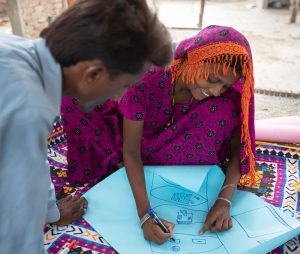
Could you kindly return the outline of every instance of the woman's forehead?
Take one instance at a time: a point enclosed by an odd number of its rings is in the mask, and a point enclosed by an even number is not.
[[[182,58],[186,58],[187,53],[196,49],[201,48],[205,46],[214,44],[216,45],[223,42],[231,42],[239,45],[245,48],[251,57],[251,53],[250,46],[245,36],[238,31],[231,27],[213,25],[207,27],[203,29],[197,34],[193,36],[182,41],[178,46],[175,51],[175,59]]]
[[[223,65],[221,65],[218,71],[218,75],[216,76],[215,77],[214,66],[212,63],[209,68],[210,68],[210,72],[209,77],[213,77],[218,79],[218,80],[224,84],[230,85],[235,83],[240,78],[237,74],[235,77],[234,73],[234,69],[231,67],[228,68],[228,71],[225,75],[223,72]]]

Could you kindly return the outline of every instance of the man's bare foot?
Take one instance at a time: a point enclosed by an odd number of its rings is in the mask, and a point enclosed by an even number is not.
[[[60,212],[60,218],[57,222],[51,223],[60,226],[64,226],[71,223],[76,220],[80,218],[81,216],[85,214],[88,207],[88,203],[86,199],[84,197],[76,196],[72,196],[70,195],[60,200],[58,204],[58,208]]]

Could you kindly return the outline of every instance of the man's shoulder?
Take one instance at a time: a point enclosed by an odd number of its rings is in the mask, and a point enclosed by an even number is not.
[[[20,37],[14,35],[4,34],[0,34],[0,77],[0,87],[3,96],[5,93],[7,97],[9,95],[14,96],[22,94],[32,94],[34,97],[34,90],[40,90],[42,86],[41,84],[41,77],[40,70],[37,59],[35,59],[34,48],[35,47],[33,41]]]
[[[14,62],[23,61],[30,62],[35,60],[36,56],[36,50],[35,41],[31,40],[21,37],[13,35],[7,34],[0,34],[0,55],[2,62],[3,63],[10,62],[10,61]]]
[[[26,39],[26,38],[11,34],[4,33],[0,33],[0,42],[14,42],[29,41],[29,39]]]
[[[1,89],[0,98],[0,112],[7,114],[13,114],[17,111],[27,111],[25,110],[34,111],[36,107],[39,111],[44,111],[43,109],[49,104],[47,96],[46,96],[42,80],[38,73],[33,71],[28,68],[24,68],[18,67],[8,64],[0,64],[0,91]]]
[[[12,35],[0,35],[0,91],[1,89],[0,98],[0,113],[8,112],[12,113],[18,111],[33,111],[37,110],[38,113],[44,114],[51,111],[51,102],[47,96],[44,80],[43,81],[42,69],[36,50],[36,46],[35,41]]]
[[[19,51],[20,49],[29,47],[33,45],[35,41],[18,36],[9,34],[0,33],[0,42],[1,54],[9,51],[13,52],[14,50]]]

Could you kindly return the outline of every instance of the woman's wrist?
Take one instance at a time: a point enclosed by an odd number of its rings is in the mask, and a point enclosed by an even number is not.
[[[143,218],[140,219],[140,225],[142,229],[143,227],[143,226],[151,217],[148,212],[144,214],[145,215],[141,217]]]
[[[140,207],[138,207],[138,210],[137,208],[139,218],[142,219],[142,218],[147,212],[151,207],[149,203],[148,205]]]
[[[231,200],[233,196],[236,189],[236,187],[224,187],[227,185],[224,185],[222,189],[220,191],[218,197],[221,197]]]
[[[216,201],[225,203],[229,208],[232,206],[232,202],[231,200],[233,196],[235,191],[237,188],[237,184],[235,183],[229,183],[229,181],[226,182],[228,183],[224,183],[222,187]]]
[[[226,184],[222,186],[221,191],[221,193],[224,189],[229,188],[233,188],[235,191],[237,188],[237,184]]]
[[[232,204],[231,200],[228,199],[223,197],[218,197],[216,200],[216,202],[221,202],[229,208],[231,208]]]

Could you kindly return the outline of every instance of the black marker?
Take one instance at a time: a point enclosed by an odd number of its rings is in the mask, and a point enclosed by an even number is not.
[[[153,209],[150,208],[147,212],[150,216],[163,231],[165,233],[170,233],[169,229],[165,226],[157,215],[153,210]],[[172,237],[169,238],[174,242],[175,242],[175,239]]]

